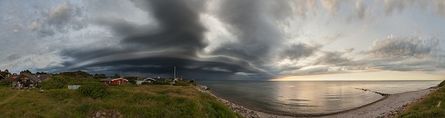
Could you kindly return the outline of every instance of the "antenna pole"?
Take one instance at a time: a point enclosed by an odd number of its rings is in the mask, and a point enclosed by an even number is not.
[[[174,80],[176,77],[176,66],[174,66]]]

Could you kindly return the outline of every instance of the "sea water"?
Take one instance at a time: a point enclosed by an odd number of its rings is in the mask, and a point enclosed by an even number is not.
[[[370,91],[364,91],[359,89],[367,89],[384,93],[393,94],[418,90],[425,89],[432,87],[440,83],[440,81],[242,81],[231,80],[227,81],[201,81],[201,84],[208,86],[214,94],[235,103],[249,108],[255,110],[271,113],[298,114],[315,114],[334,113],[362,106],[376,101],[384,97]]]

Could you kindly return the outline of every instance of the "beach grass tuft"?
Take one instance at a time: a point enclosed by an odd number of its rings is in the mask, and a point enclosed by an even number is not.
[[[401,118],[445,118],[445,104],[442,102],[445,102],[445,87],[440,87],[438,90],[432,93],[424,99],[420,101],[408,106],[406,110],[397,117]],[[444,83],[443,81],[441,84]]]

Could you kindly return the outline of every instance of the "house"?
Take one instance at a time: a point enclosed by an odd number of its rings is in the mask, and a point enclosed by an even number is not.
[[[151,78],[147,78],[143,80],[137,80],[136,83],[137,85],[141,85],[147,83],[152,83],[156,81],[155,79]]]
[[[102,79],[101,82],[105,83],[103,84],[112,85],[118,85],[127,84],[128,82],[128,80],[121,77],[122,78],[108,79]]]
[[[41,82],[37,77],[30,73],[21,73],[18,75],[15,74],[10,77],[10,79],[12,82],[12,87],[15,88],[21,89],[24,88],[34,88],[38,86]]]

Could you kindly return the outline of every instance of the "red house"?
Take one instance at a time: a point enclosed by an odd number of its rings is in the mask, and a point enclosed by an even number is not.
[[[101,82],[105,83],[103,84],[112,85],[118,85],[127,84],[128,82],[128,80],[123,78],[116,78],[114,79],[102,79]]]

